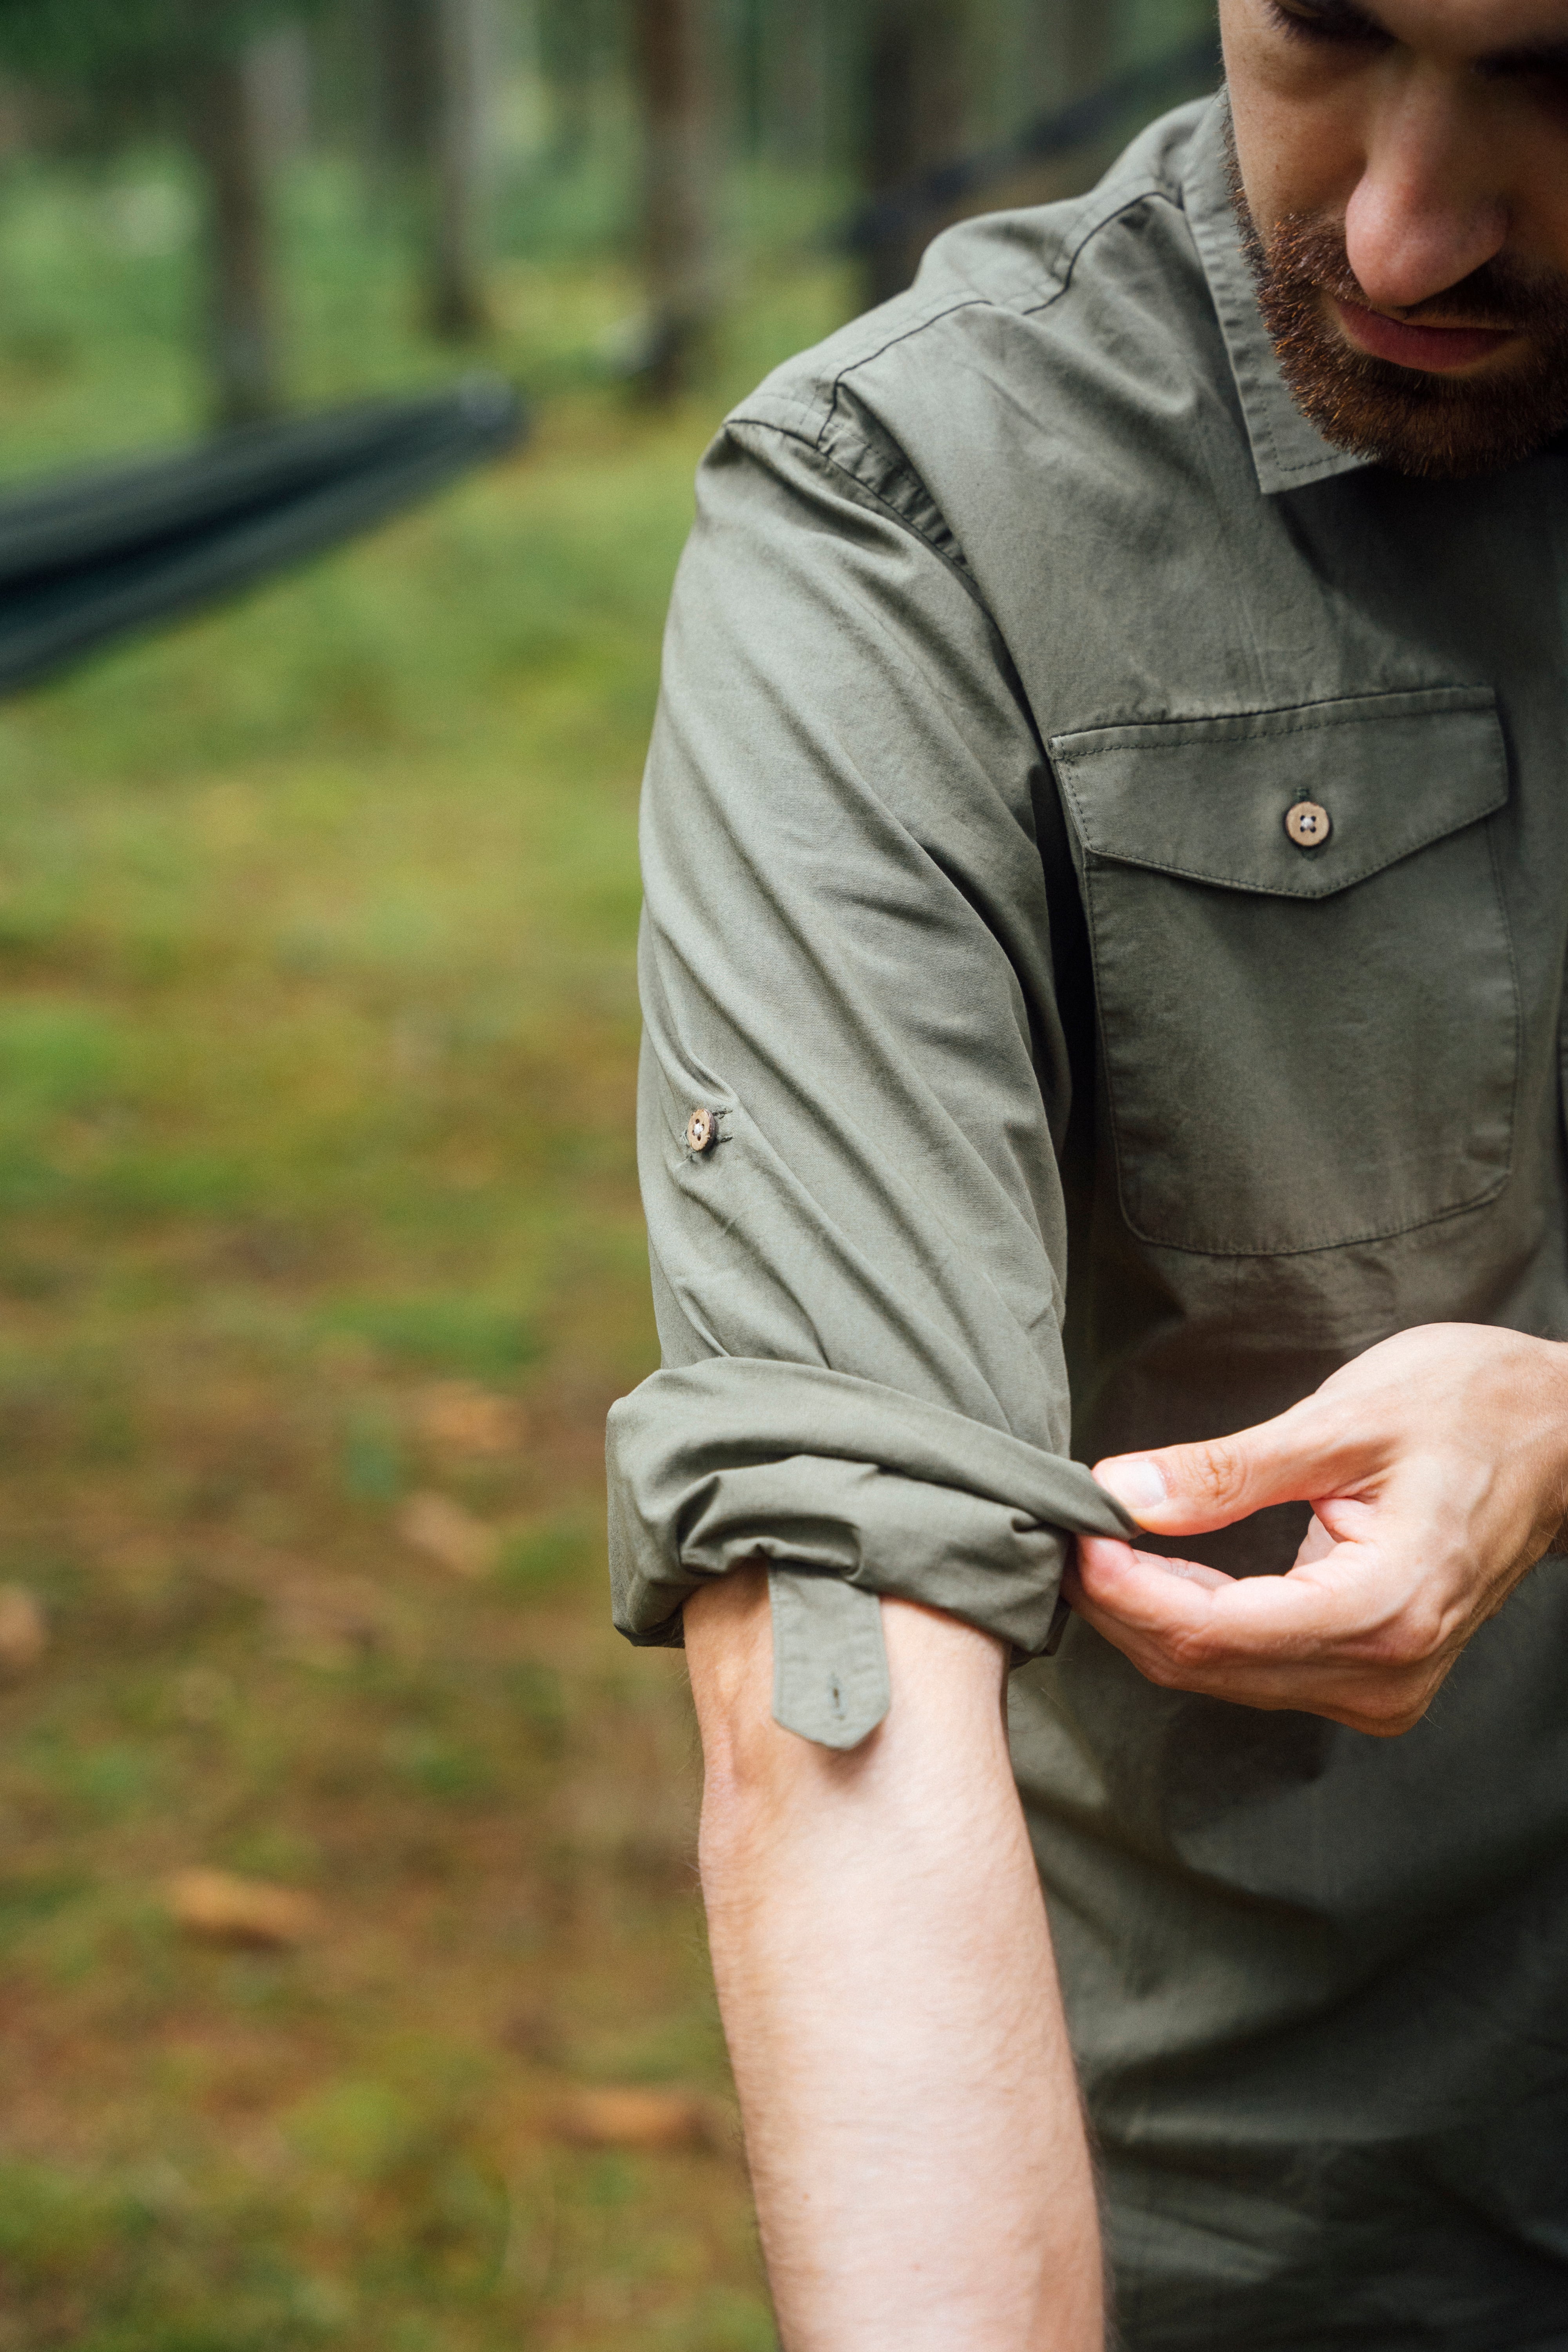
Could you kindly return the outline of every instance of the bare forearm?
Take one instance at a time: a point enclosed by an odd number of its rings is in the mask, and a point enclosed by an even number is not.
[[[1040,1895],[1006,1759],[1000,1705],[1002,1658],[988,1638],[918,1609],[885,1606],[895,1705],[884,1727],[856,1755],[837,1758],[777,1729],[770,1720],[766,1586],[757,1575],[689,1607],[688,1642],[709,1764],[702,1856],[714,1963],[743,2110],[765,2251],[786,2352],[1098,2352],[1102,2338],[1099,2246],[1090,2174]]]

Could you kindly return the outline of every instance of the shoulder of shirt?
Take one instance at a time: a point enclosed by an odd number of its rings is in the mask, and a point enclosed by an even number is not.
[[[1211,100],[1203,99],[1150,125],[1091,192],[1066,202],[980,216],[942,233],[928,250],[914,287],[775,369],[727,418],[719,443],[752,442],[755,434],[787,436],[884,502],[906,509],[907,521],[939,541],[947,535],[899,445],[897,413],[900,384],[919,381],[926,396],[944,368],[965,368],[989,327],[1007,314],[1044,328],[1061,357],[1065,392],[1076,352],[1088,353],[1085,297],[1120,290],[1136,242],[1143,256],[1138,275],[1146,281],[1150,226],[1163,222],[1192,251],[1184,216],[1181,177],[1188,143]]]

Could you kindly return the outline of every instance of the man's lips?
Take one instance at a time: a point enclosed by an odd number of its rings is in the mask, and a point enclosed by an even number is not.
[[[1405,367],[1430,372],[1446,372],[1462,369],[1491,356],[1515,339],[1514,330],[1432,327],[1393,320],[1337,295],[1331,299],[1350,339],[1371,355]]]

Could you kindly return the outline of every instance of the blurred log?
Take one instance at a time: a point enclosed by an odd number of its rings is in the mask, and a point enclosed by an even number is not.
[[[648,346],[642,373],[647,391],[658,400],[675,396],[689,385],[708,344],[717,308],[714,225],[711,33],[705,0],[633,0],[634,51],[644,131],[645,257],[650,320]]]
[[[469,469],[518,446],[527,422],[516,395],[503,383],[479,377],[449,391],[410,400],[379,401],[225,436],[188,453],[88,472],[9,494],[0,501],[0,695],[9,693],[114,640],[142,632],[246,588],[396,513]]]
[[[186,131],[206,184],[207,334],[215,423],[226,428],[256,424],[275,416],[281,405],[274,257],[268,192],[268,123],[265,95],[252,51],[216,57],[191,71],[186,87]]]

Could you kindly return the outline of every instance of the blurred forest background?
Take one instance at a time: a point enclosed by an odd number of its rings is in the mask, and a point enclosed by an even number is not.
[[[601,1462],[604,1410],[655,1362],[633,1160],[637,792],[666,599],[701,446],[725,406],[773,362],[908,279],[923,240],[952,214],[1086,185],[1142,119],[1214,82],[1209,13],[1189,0],[0,0],[0,488],[301,408],[433,385],[479,365],[519,382],[535,414],[526,448],[357,547],[0,706],[0,2352],[761,2351],[773,2344],[705,1964],[692,1860],[697,1768],[678,1657],[625,1653],[606,1626]]]

